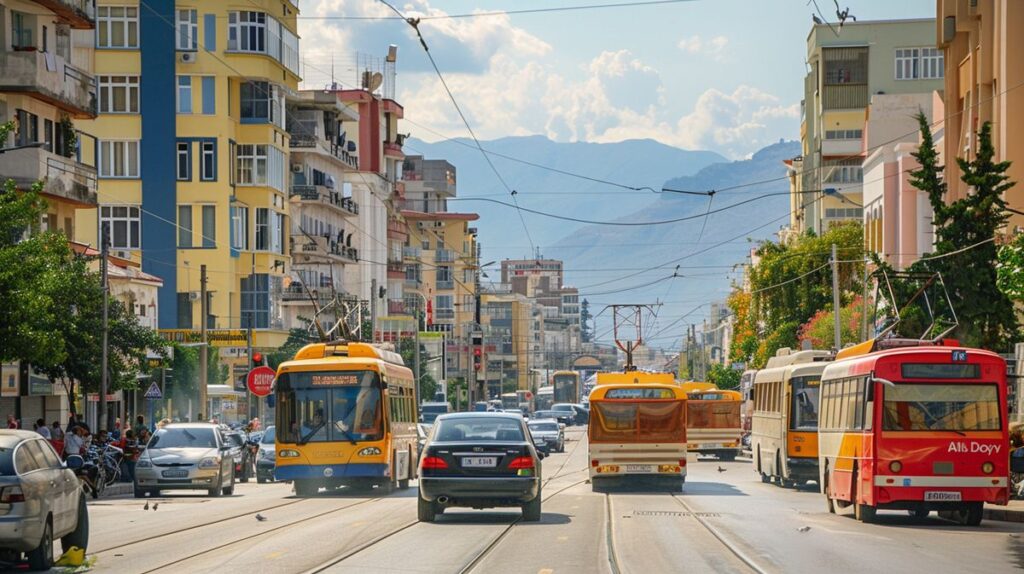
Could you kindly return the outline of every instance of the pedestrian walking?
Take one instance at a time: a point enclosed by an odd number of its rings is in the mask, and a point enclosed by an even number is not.
[[[132,429],[137,437],[141,437],[143,430],[147,430],[145,419],[143,415],[138,415],[136,418],[136,422],[134,427]]]
[[[39,418],[34,425],[34,430],[42,436],[47,439],[51,439],[52,437],[50,430],[47,426],[44,419]]]
[[[61,426],[59,421],[55,420],[52,424],[51,433],[51,438],[54,440],[64,440],[65,433]]]
[[[125,476],[128,482],[134,482],[135,470],[136,465],[140,452],[139,443],[133,430],[129,429],[125,431],[123,465],[124,463]]]

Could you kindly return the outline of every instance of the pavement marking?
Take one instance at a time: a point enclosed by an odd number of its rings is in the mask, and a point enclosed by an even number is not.
[[[281,551],[277,551],[265,555],[265,558],[270,559],[276,559],[281,557],[285,555],[285,552]]]
[[[723,515],[719,513],[699,512],[669,511],[633,510],[633,516],[661,516],[684,517],[707,518],[719,518]]]
[[[552,574],[554,573],[554,569],[548,568],[544,568],[540,570],[539,569],[538,574]]]

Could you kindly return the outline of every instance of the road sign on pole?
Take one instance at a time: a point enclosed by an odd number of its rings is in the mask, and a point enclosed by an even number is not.
[[[276,375],[275,370],[269,367],[261,366],[250,370],[247,377],[247,387],[253,394],[260,397],[264,397],[270,394],[273,381]]]
[[[151,383],[148,389],[144,395],[146,399],[162,399],[162,392],[157,383],[155,381]]]

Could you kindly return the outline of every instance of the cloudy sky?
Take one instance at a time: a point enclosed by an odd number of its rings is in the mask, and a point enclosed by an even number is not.
[[[805,69],[806,39],[814,7],[805,0],[697,0],[678,4],[470,18],[423,20],[419,26],[444,76],[480,139],[538,134],[560,141],[608,142],[648,137],[681,148],[715,150],[731,158],[741,158],[780,138],[798,138],[798,112]],[[391,43],[399,45],[397,98],[406,110],[405,130],[427,141],[468,135],[410,27],[400,20],[344,19],[338,17],[395,16],[382,2],[369,0],[302,0],[300,25],[306,88],[325,86],[333,79],[346,86],[357,84],[358,53],[382,57]],[[436,15],[602,3],[612,0],[414,0],[395,4],[408,15]],[[859,19],[934,17],[935,0],[843,0],[839,3]],[[816,0],[823,10],[835,10],[834,0]]]

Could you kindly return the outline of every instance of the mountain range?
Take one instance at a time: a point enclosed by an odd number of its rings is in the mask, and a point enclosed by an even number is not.
[[[540,256],[564,260],[567,283],[578,286],[597,316],[597,334],[605,341],[611,326],[610,315],[600,311],[611,303],[643,303],[654,304],[645,330],[652,346],[676,347],[687,323],[699,323],[710,311],[706,303],[723,298],[739,274],[734,268],[745,261],[752,243],[769,238],[788,222],[789,200],[784,160],[799,154],[799,142],[778,142],[755,153],[751,158],[732,162],[714,152],[683,150],[645,139],[603,144],[553,142],[539,135],[480,142],[490,152],[495,169],[515,193],[514,197],[504,187],[472,140],[448,140],[434,144],[410,139],[405,152],[446,159],[457,168],[458,199],[449,203],[449,210],[480,213],[478,226],[484,261],[525,257],[539,249]],[[692,193],[659,192],[663,187]],[[527,212],[534,209],[557,217]],[[584,175],[586,179],[551,170]]]

